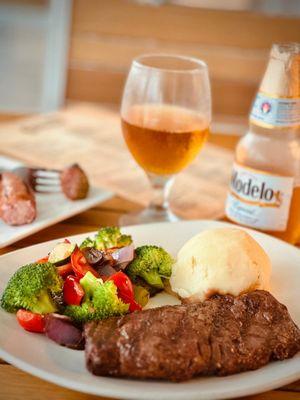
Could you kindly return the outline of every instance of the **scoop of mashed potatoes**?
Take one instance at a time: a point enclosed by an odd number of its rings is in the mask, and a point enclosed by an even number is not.
[[[178,254],[177,260],[173,267],[172,274],[170,279],[171,289],[182,298],[191,301],[203,301],[215,294],[230,294],[236,296],[253,290],[260,289],[269,290],[271,270],[271,263],[269,258],[260,245],[246,232],[237,228],[218,228],[201,232],[189,240],[181,249]]]

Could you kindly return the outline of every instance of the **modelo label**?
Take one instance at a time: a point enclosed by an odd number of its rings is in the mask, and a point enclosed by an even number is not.
[[[279,176],[241,166],[234,164],[232,175],[231,182],[226,204],[226,215],[232,220],[240,224],[255,228],[264,230],[281,231],[286,230],[289,214],[290,205],[293,191],[294,182],[294,178]]]
[[[261,92],[258,92],[254,102],[250,116],[250,121],[259,125],[270,127],[278,126],[279,127],[285,127],[296,126],[300,125],[300,98],[276,98],[268,95]]]

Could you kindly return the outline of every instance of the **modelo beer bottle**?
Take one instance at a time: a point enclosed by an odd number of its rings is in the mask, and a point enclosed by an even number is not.
[[[226,215],[232,221],[242,225],[260,230],[292,243],[300,242],[300,44],[295,42],[290,44],[275,44],[272,48],[268,65],[250,113],[250,126],[249,130],[237,145],[235,159],[229,191],[226,204]]]

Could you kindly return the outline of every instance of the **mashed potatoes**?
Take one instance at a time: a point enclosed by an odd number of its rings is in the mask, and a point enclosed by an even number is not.
[[[257,289],[263,289],[268,290],[270,281],[271,267],[270,259],[260,245],[247,233],[241,229],[233,228],[220,228],[204,231],[190,239],[179,251],[177,260],[173,267],[172,275],[170,281],[172,290],[182,298],[192,301],[202,301],[216,293],[237,295]]]

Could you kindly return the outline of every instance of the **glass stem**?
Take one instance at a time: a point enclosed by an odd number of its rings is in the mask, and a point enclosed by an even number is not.
[[[170,175],[162,176],[149,173],[147,175],[151,185],[153,193],[153,196],[150,203],[150,209],[157,212],[167,212],[169,209],[169,196],[171,188],[174,182],[174,176]]]

